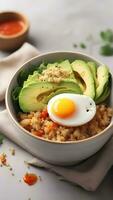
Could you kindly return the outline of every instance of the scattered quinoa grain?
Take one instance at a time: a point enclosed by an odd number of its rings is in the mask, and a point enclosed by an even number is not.
[[[15,149],[14,148],[10,148],[11,155],[13,155],[14,157],[15,153]]]

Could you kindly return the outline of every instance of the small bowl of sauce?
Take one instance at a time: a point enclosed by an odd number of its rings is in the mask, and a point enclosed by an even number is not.
[[[27,38],[28,33],[29,29],[29,24],[28,20],[26,16],[20,13],[16,12],[11,12],[11,11],[9,12],[1,12],[0,15],[0,49],[3,50],[9,51],[10,50],[14,50],[18,48],[24,43]]]

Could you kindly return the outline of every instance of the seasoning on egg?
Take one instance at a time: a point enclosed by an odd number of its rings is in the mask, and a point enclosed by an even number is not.
[[[0,35],[9,36],[11,36],[17,34],[22,31],[22,30],[24,26],[24,24],[22,20],[12,19],[13,20],[9,20],[0,22]]]
[[[34,173],[26,173],[23,177],[24,182],[29,185],[30,185],[30,186],[35,184],[38,180],[37,174],[36,176]]]

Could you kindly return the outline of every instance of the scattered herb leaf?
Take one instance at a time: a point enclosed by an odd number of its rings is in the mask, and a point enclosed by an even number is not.
[[[108,43],[112,43],[113,41],[113,31],[110,29],[105,30],[107,31],[102,31],[100,32],[100,36],[103,41]]]
[[[86,45],[84,43],[80,43],[80,47],[84,49],[86,48]]]
[[[104,56],[112,56],[113,54],[113,47],[111,45],[107,44],[105,45],[100,47],[100,54]]]

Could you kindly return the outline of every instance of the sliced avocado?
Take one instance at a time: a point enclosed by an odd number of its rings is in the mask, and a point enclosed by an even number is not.
[[[38,83],[34,83],[23,88],[22,89],[19,95],[19,102],[20,108],[21,108],[23,112],[27,112],[40,110],[44,108],[45,105],[42,100],[44,99],[42,98],[48,95],[48,93],[50,94],[53,90],[54,92],[55,87],[56,86],[48,82],[40,82]]]
[[[71,79],[67,80],[64,80],[59,83],[55,84],[57,83],[53,84],[55,83],[51,83],[54,87],[54,89],[50,90],[48,91],[50,92],[44,93],[43,92],[40,96],[39,94],[39,98],[42,97],[42,101],[45,103],[49,103],[47,102],[54,96],[58,94],[64,93],[65,92],[79,94],[83,94],[78,84],[77,85],[74,81],[70,81]]]
[[[68,72],[69,73],[69,77],[67,78],[75,79],[73,71],[70,63],[69,60],[65,60],[59,63],[55,62],[57,63],[49,63],[47,66],[47,68],[52,68],[57,67],[63,69],[63,70]]]
[[[92,72],[93,78],[95,82],[95,86],[97,86],[97,76],[96,78],[97,72],[97,67],[95,63],[93,62],[89,62],[87,63],[89,67],[91,72]]]
[[[80,91],[76,88],[77,89],[68,88],[70,89],[66,88],[68,89],[65,88],[61,88],[63,89],[59,89],[54,92],[53,92],[46,98],[45,103],[46,103],[53,97],[59,94],[66,93],[71,93],[78,94],[82,94],[81,91]]]
[[[103,92],[103,93],[99,98],[95,100],[96,104],[98,104],[105,101],[108,97],[109,96],[111,91],[110,87],[106,87],[104,91]]]
[[[103,65],[101,67],[100,65],[97,69],[97,79],[98,87],[96,89],[96,98],[94,99],[98,99],[102,94],[106,85],[109,80],[109,70],[107,66]]]
[[[109,74],[109,79],[107,83],[105,84],[103,92],[100,97],[98,97],[95,101],[97,104],[102,102],[106,100],[109,96],[111,91],[111,84],[112,78],[110,72]]]
[[[70,88],[74,89],[80,92],[81,94],[82,92],[82,91],[77,83],[74,82],[73,79],[65,79],[61,81],[62,82],[57,83],[58,88],[63,88],[61,87],[69,89]]]
[[[49,63],[47,64],[47,68],[51,68],[59,66],[58,65],[58,63],[56,62],[54,63]]]
[[[31,84],[29,84],[25,87],[23,87],[19,95],[19,102],[20,108],[21,108],[23,112],[37,111],[43,109],[45,105],[45,101],[47,104],[48,100],[48,96],[51,96],[51,93],[55,94],[56,91],[60,89],[63,89],[62,92],[63,94],[63,91],[68,90],[68,92],[72,90],[75,92],[73,93],[77,93],[81,94],[82,92],[80,88],[76,83],[67,81],[61,81],[60,83],[56,84],[57,83],[43,82],[39,82],[35,83],[31,82]]]
[[[58,64],[58,67],[62,67],[60,68],[68,72],[69,73],[69,77],[67,78],[74,79],[75,81],[75,77],[70,63],[69,60],[65,60]]]
[[[25,87],[32,83],[38,82],[39,80],[38,81],[39,75],[38,71],[34,71],[33,75],[29,75],[27,80],[25,81],[24,82],[23,87]]]
[[[85,90],[85,84],[81,77],[80,76],[77,72],[74,72],[75,79],[74,83],[75,82],[78,84],[82,91],[83,93]],[[73,78],[73,80],[74,80],[74,79]],[[71,79],[71,81],[72,81],[72,80]]]
[[[85,95],[90,96],[93,100],[95,97],[95,86],[93,76],[88,66],[89,65],[85,63],[85,62],[81,60],[77,60],[73,62],[72,65],[72,69],[79,74],[79,75],[83,80],[86,86],[84,93]]]
[[[65,93],[72,93],[79,94],[83,94],[82,90],[80,89],[79,85],[74,82],[73,79],[66,79],[68,80],[64,80],[57,84],[57,88],[52,92],[51,91],[50,95],[46,96],[46,98],[44,100],[45,104],[46,103],[54,96],[58,94]],[[70,81],[71,80],[73,81]]]

